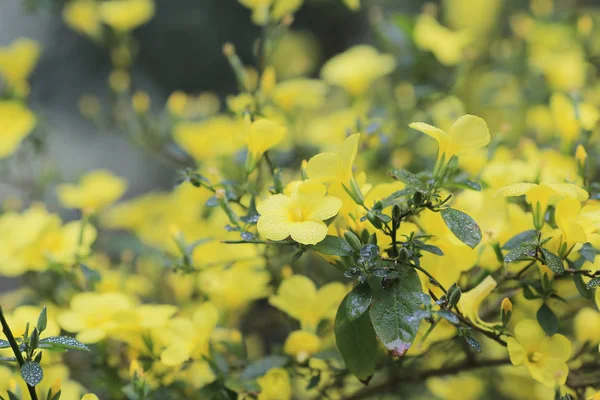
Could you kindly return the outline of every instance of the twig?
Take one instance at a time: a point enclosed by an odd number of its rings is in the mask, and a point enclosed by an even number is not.
[[[19,346],[14,337],[7,322],[5,317],[1,305],[0,307],[0,321],[2,328],[2,330],[10,345],[20,367],[24,365],[25,361],[20,350]],[[37,394],[34,387],[27,384],[27,386],[31,399],[32,400],[38,400]]]

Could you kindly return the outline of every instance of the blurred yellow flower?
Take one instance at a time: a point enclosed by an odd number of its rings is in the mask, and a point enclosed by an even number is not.
[[[102,209],[111,204],[120,198],[126,190],[127,184],[125,180],[116,176],[109,171],[105,170],[97,170],[86,174],[80,180],[78,184],[62,184],[57,186],[57,195],[59,200],[64,207],[80,209],[87,213],[94,213]]]
[[[480,399],[485,390],[484,381],[473,374],[462,373],[457,375],[445,377],[436,377],[428,379],[426,383],[428,389],[438,398],[442,400],[450,400],[454,399],[457,393],[460,393],[461,400],[476,400]]]
[[[284,139],[287,130],[285,126],[278,123],[272,120],[266,119],[259,119],[252,122],[248,119],[245,122],[244,139],[248,148],[248,156],[246,162],[246,171],[251,172],[265,152],[277,145]]]
[[[373,47],[366,45],[358,45],[349,49],[343,53],[339,54],[328,60],[321,70],[321,75],[325,81],[333,85],[340,86],[353,96],[359,96],[364,94],[370,87],[373,82],[382,77],[389,74],[395,69],[396,65],[394,57],[390,54],[381,54]]]
[[[347,138],[337,152],[329,152],[317,154],[308,161],[306,168],[307,176],[313,181],[327,183],[339,183],[349,187],[350,182],[353,178],[352,167],[358,151],[358,145],[361,134],[353,134]]]
[[[569,146],[580,137],[582,129],[588,130],[592,130],[600,119],[600,113],[595,105],[588,103],[580,103],[576,106],[565,94],[559,93],[555,93],[551,96],[550,103],[550,107],[552,111],[558,133],[564,145]]]
[[[439,62],[447,66],[455,65],[462,61],[464,57],[463,54],[466,47],[471,41],[471,34],[466,30],[455,32],[439,24],[435,18],[427,14],[422,14],[417,18],[414,30],[414,37],[416,46],[421,49],[432,51]]]
[[[291,399],[292,389],[288,372],[282,368],[272,368],[263,376],[258,378],[257,381],[260,387],[260,392],[258,396],[258,400],[287,400]]]
[[[118,321],[114,318],[118,313],[135,307],[133,302],[127,295],[120,293],[102,293],[84,292],[75,295],[71,300],[70,305],[70,309],[59,315],[58,320],[61,327],[67,331],[77,333],[76,338],[81,342],[87,344],[97,343],[107,337],[118,325]]]
[[[582,343],[588,342],[595,347],[600,341],[600,312],[590,307],[586,307],[577,312],[574,321],[574,332],[576,340]]]
[[[125,32],[132,30],[146,23],[154,16],[155,10],[154,0],[110,0],[99,3],[99,11],[100,17],[105,24],[118,31]]]
[[[8,156],[14,153],[24,138],[31,133],[36,124],[36,115],[23,104],[17,101],[11,100],[0,100],[0,159]]]
[[[482,118],[468,114],[461,117],[455,121],[447,132],[428,124],[420,122],[413,122],[409,126],[435,139],[439,143],[438,160],[444,155],[447,163],[453,156],[466,155],[489,144],[491,138],[487,124]]]
[[[99,400],[97,396],[95,394],[87,393],[89,394],[85,394],[81,399],[82,400]]]
[[[271,96],[275,104],[285,112],[291,112],[297,109],[315,109],[322,106],[325,102],[325,97],[329,88],[323,81],[315,79],[292,79],[277,84],[275,87]]]
[[[282,194],[273,195],[259,204],[257,209],[260,214],[257,226],[259,233],[264,237],[271,240],[279,241],[291,236],[293,240],[303,244],[316,244],[324,239],[328,229],[325,220],[335,217],[342,205],[342,201],[336,197],[326,196],[326,187],[321,184],[308,181],[298,186],[297,190],[289,196]]]
[[[99,36],[101,32],[101,22],[99,12],[98,2],[94,0],[79,0],[66,3],[62,11],[62,15],[64,20],[67,25],[76,31],[90,36],[94,38]]]
[[[360,9],[360,0],[343,0],[344,4],[350,9],[354,11],[356,11]]]
[[[542,383],[547,386],[552,387],[556,385],[564,385],[566,381],[569,369],[566,363],[571,354],[571,343],[565,336],[558,334],[548,337],[537,322],[533,320],[524,320],[515,325],[515,337],[510,337],[506,338],[511,363],[516,366],[525,365],[531,376],[537,381]]]
[[[206,161],[218,156],[227,155],[231,154],[242,147],[243,143],[240,133],[245,129],[242,121],[223,115],[218,115],[198,122],[183,121],[176,124],[173,131],[173,138],[177,144],[181,147],[196,160],[200,162]]]
[[[298,330],[291,333],[287,338],[284,345],[284,353],[289,355],[295,358],[298,363],[303,363],[313,354],[319,351],[321,347],[321,339],[313,333],[301,330]]]
[[[279,286],[277,294],[270,296],[269,303],[300,322],[302,329],[308,331],[315,331],[320,321],[327,319],[333,319],[341,301],[348,291],[344,285],[338,282],[330,283],[325,285],[317,290],[312,280],[305,276],[299,275],[292,275],[284,280]]]
[[[37,42],[28,38],[18,38],[8,46],[4,47],[0,47],[0,76],[7,82],[9,86],[19,86],[23,84],[32,72],[40,56],[40,48]]]

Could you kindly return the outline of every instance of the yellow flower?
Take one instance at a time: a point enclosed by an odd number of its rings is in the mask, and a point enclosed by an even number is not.
[[[453,376],[443,377],[436,377],[428,379],[426,383],[428,389],[438,398],[444,400],[450,400],[456,398],[457,393],[460,393],[461,400],[476,400],[480,399],[485,389],[484,383],[481,379],[474,375],[465,373],[461,373]]]
[[[579,136],[582,129],[591,130],[595,127],[600,118],[600,114],[596,106],[585,102],[581,103],[576,106],[564,93],[554,93],[551,97],[550,102],[550,106],[558,132],[562,141],[565,146],[570,146]]]
[[[355,11],[359,10],[360,8],[360,0],[343,0],[344,3],[350,10]]]
[[[4,47],[0,47],[0,74],[10,86],[17,86],[22,84],[29,76],[33,70],[36,64],[40,54],[40,48],[37,42],[28,38],[18,38],[8,46]]]
[[[265,152],[277,145],[283,140],[287,131],[286,127],[274,121],[267,119],[259,119],[252,122],[246,119],[244,138],[248,148],[248,157],[246,161],[246,168],[247,172],[251,172]]]
[[[66,3],[62,11],[62,15],[66,24],[74,30],[93,37],[99,36],[101,32],[101,23],[99,13],[98,2],[91,0],[79,0]]]
[[[316,79],[292,79],[280,83],[275,86],[272,95],[273,102],[285,112],[289,112],[293,111],[297,108],[308,109],[313,109],[321,107],[325,102],[325,98],[328,88],[324,82]]]
[[[358,45],[349,49],[343,53],[339,54],[328,60],[321,70],[321,75],[325,81],[333,85],[341,86],[350,94],[356,96],[364,94],[370,87],[373,82],[382,77],[389,74],[395,69],[396,65],[394,57],[390,54],[379,54],[375,48],[367,45]]]
[[[89,393],[87,394],[86,394],[80,399],[83,400],[99,400],[97,396],[95,394]]]
[[[303,0],[238,0],[242,5],[252,10],[252,21],[258,25],[264,25],[271,19],[276,21],[287,15],[296,11],[302,4]]]
[[[0,159],[8,156],[14,153],[24,138],[31,133],[36,124],[36,116],[23,104],[17,101],[5,100],[0,102]]]
[[[545,335],[543,330],[535,320],[524,320],[515,325],[515,337],[510,337],[506,338],[511,363],[516,366],[525,365],[531,376],[536,380],[547,386],[552,387],[565,384],[569,370],[566,362],[569,358],[571,354],[571,343],[564,335],[556,334],[550,337]]]
[[[572,198],[565,198],[556,205],[555,214],[555,220],[557,227],[562,231],[562,241],[569,249],[577,243],[584,243],[588,241],[588,231],[591,232],[595,230],[594,224],[594,220],[591,215],[586,215],[586,218],[582,218],[579,214],[582,211],[580,201]],[[595,214],[600,214],[597,210]],[[599,220],[596,216],[595,221]]]
[[[167,327],[161,331],[162,339],[168,343],[161,353],[161,361],[168,366],[176,366],[185,362],[190,359],[200,360],[209,353],[209,340],[217,324],[218,318],[218,312],[216,307],[210,302],[206,302],[197,307],[192,319],[180,317],[171,319]]]
[[[58,321],[62,328],[70,332],[77,332],[76,338],[83,343],[90,344],[99,342],[108,336],[118,325],[115,316],[120,312],[133,308],[134,304],[128,296],[120,293],[102,293],[85,292],[75,295],[71,300],[69,310],[64,312],[58,317]]]
[[[307,175],[313,181],[328,183],[338,183],[343,184],[349,187],[350,182],[353,178],[352,167],[357,154],[360,134],[353,134],[347,138],[337,152],[329,152],[317,154],[309,160],[306,169]]]
[[[463,293],[458,304],[459,309],[464,316],[470,320],[476,325],[484,329],[490,330],[493,325],[482,320],[479,315],[479,310],[483,301],[491,294],[496,287],[497,283],[492,276],[488,276],[476,286],[468,291]]]
[[[257,209],[260,215],[257,226],[259,234],[268,239],[278,241],[291,236],[293,240],[302,244],[315,244],[323,240],[327,234],[328,228],[323,221],[335,217],[342,205],[342,201],[336,197],[326,196],[326,189],[324,185],[308,181],[298,186],[297,190],[289,196],[282,194],[273,195],[261,203]]]
[[[285,369],[281,368],[272,368],[263,376],[257,379],[259,385],[261,390],[258,396],[258,400],[287,400],[291,399],[292,390],[289,375]]]
[[[580,343],[588,342],[594,346],[600,343],[600,312],[589,307],[585,307],[578,312],[574,320],[574,331],[575,337]]]
[[[295,358],[297,362],[302,363],[308,359],[313,354],[319,351],[321,347],[321,341],[319,337],[313,333],[301,330],[298,330],[291,333],[286,340],[284,346],[284,353],[289,355]]]
[[[80,209],[87,213],[93,213],[109,205],[122,196],[126,189],[127,184],[123,179],[115,176],[110,171],[102,170],[96,170],[83,176],[78,184],[62,184],[57,187],[57,193],[59,200],[64,207]]]
[[[579,144],[576,149],[575,156],[576,159],[579,164],[579,165],[583,166],[585,163],[587,159],[587,153],[583,145]]]
[[[101,20],[114,29],[118,31],[126,32],[146,23],[152,18],[155,12],[154,0],[111,0],[102,2],[99,4],[99,12]]]
[[[468,114],[461,117],[454,122],[450,128],[448,133],[440,129],[425,123],[419,122],[411,123],[409,126],[435,139],[439,145],[438,160],[444,155],[447,163],[454,155],[460,156],[468,154],[489,144],[491,138],[487,124],[482,118]]]
[[[307,277],[300,275],[293,275],[284,280],[279,287],[277,295],[272,295],[269,299],[269,303],[300,322],[302,329],[308,331],[315,331],[320,321],[324,319],[333,319],[341,301],[348,291],[343,284],[336,282],[327,284],[317,290],[313,281]]]
[[[174,141],[197,161],[204,162],[218,156],[233,154],[237,150],[241,147],[239,136],[244,127],[239,120],[223,115],[218,115],[199,122],[185,121],[180,122],[175,125],[173,133],[173,137]],[[175,103],[171,104],[171,99],[175,96],[175,92],[170,98],[168,105],[170,110],[174,112]]]
[[[589,196],[587,192],[576,185],[568,183],[542,183],[538,184],[528,183],[517,183],[500,188],[496,193],[508,197],[513,197],[525,195],[528,203],[532,205],[534,216],[534,224],[539,230],[543,226],[543,222],[547,207],[565,198],[571,198],[580,201],[585,201]]]
[[[455,32],[439,24],[435,18],[427,14],[422,14],[417,18],[414,30],[414,37],[416,46],[421,49],[432,51],[439,62],[447,66],[455,65],[463,60],[463,53],[465,48],[471,41],[471,35],[467,30],[463,31]]]

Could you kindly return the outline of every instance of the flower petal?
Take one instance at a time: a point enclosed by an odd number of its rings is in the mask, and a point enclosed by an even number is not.
[[[285,209],[289,207],[290,203],[290,198],[282,194],[277,194],[267,198],[263,201],[257,206],[257,210],[261,215],[268,214],[278,213]]]
[[[310,212],[305,218],[309,220],[322,221],[333,217],[337,214],[341,207],[343,203],[338,197],[328,196],[318,200],[312,208]]]
[[[451,154],[456,154],[460,155],[485,146],[489,143],[491,138],[487,124],[482,118],[472,115],[467,114],[459,118],[451,127],[448,135],[449,139],[449,147],[448,152]]]
[[[260,235],[268,239],[276,241],[283,240],[289,236],[292,224],[287,217],[283,214],[272,213],[274,214],[265,214],[260,217],[257,223],[257,228]]]
[[[496,195],[501,195],[505,197],[514,197],[524,195],[532,188],[537,186],[539,186],[533,183],[515,183],[517,184],[512,184],[501,188],[497,190]]]
[[[541,343],[540,351],[544,354],[544,357],[554,358],[561,361],[566,362],[571,355],[572,349],[571,343],[568,338],[560,334],[556,334],[552,336],[545,338]]]
[[[516,340],[522,345],[523,345],[528,353],[532,352],[532,349],[538,349],[541,343],[546,337],[545,333],[537,321],[533,320],[523,320],[516,325],[514,331]]]
[[[308,245],[309,244],[316,244],[323,240],[327,234],[328,229],[326,224],[324,222],[310,221],[290,223],[290,236],[297,242]]]
[[[338,155],[334,153],[320,153],[311,158],[306,165],[306,171],[309,178],[318,182],[326,182],[337,181],[337,173]]]

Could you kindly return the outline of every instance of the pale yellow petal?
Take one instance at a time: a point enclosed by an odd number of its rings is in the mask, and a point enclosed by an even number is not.
[[[323,222],[308,220],[310,221],[297,222],[291,223],[289,227],[291,236],[296,242],[307,245],[320,243],[326,236],[328,229],[326,224]]]

